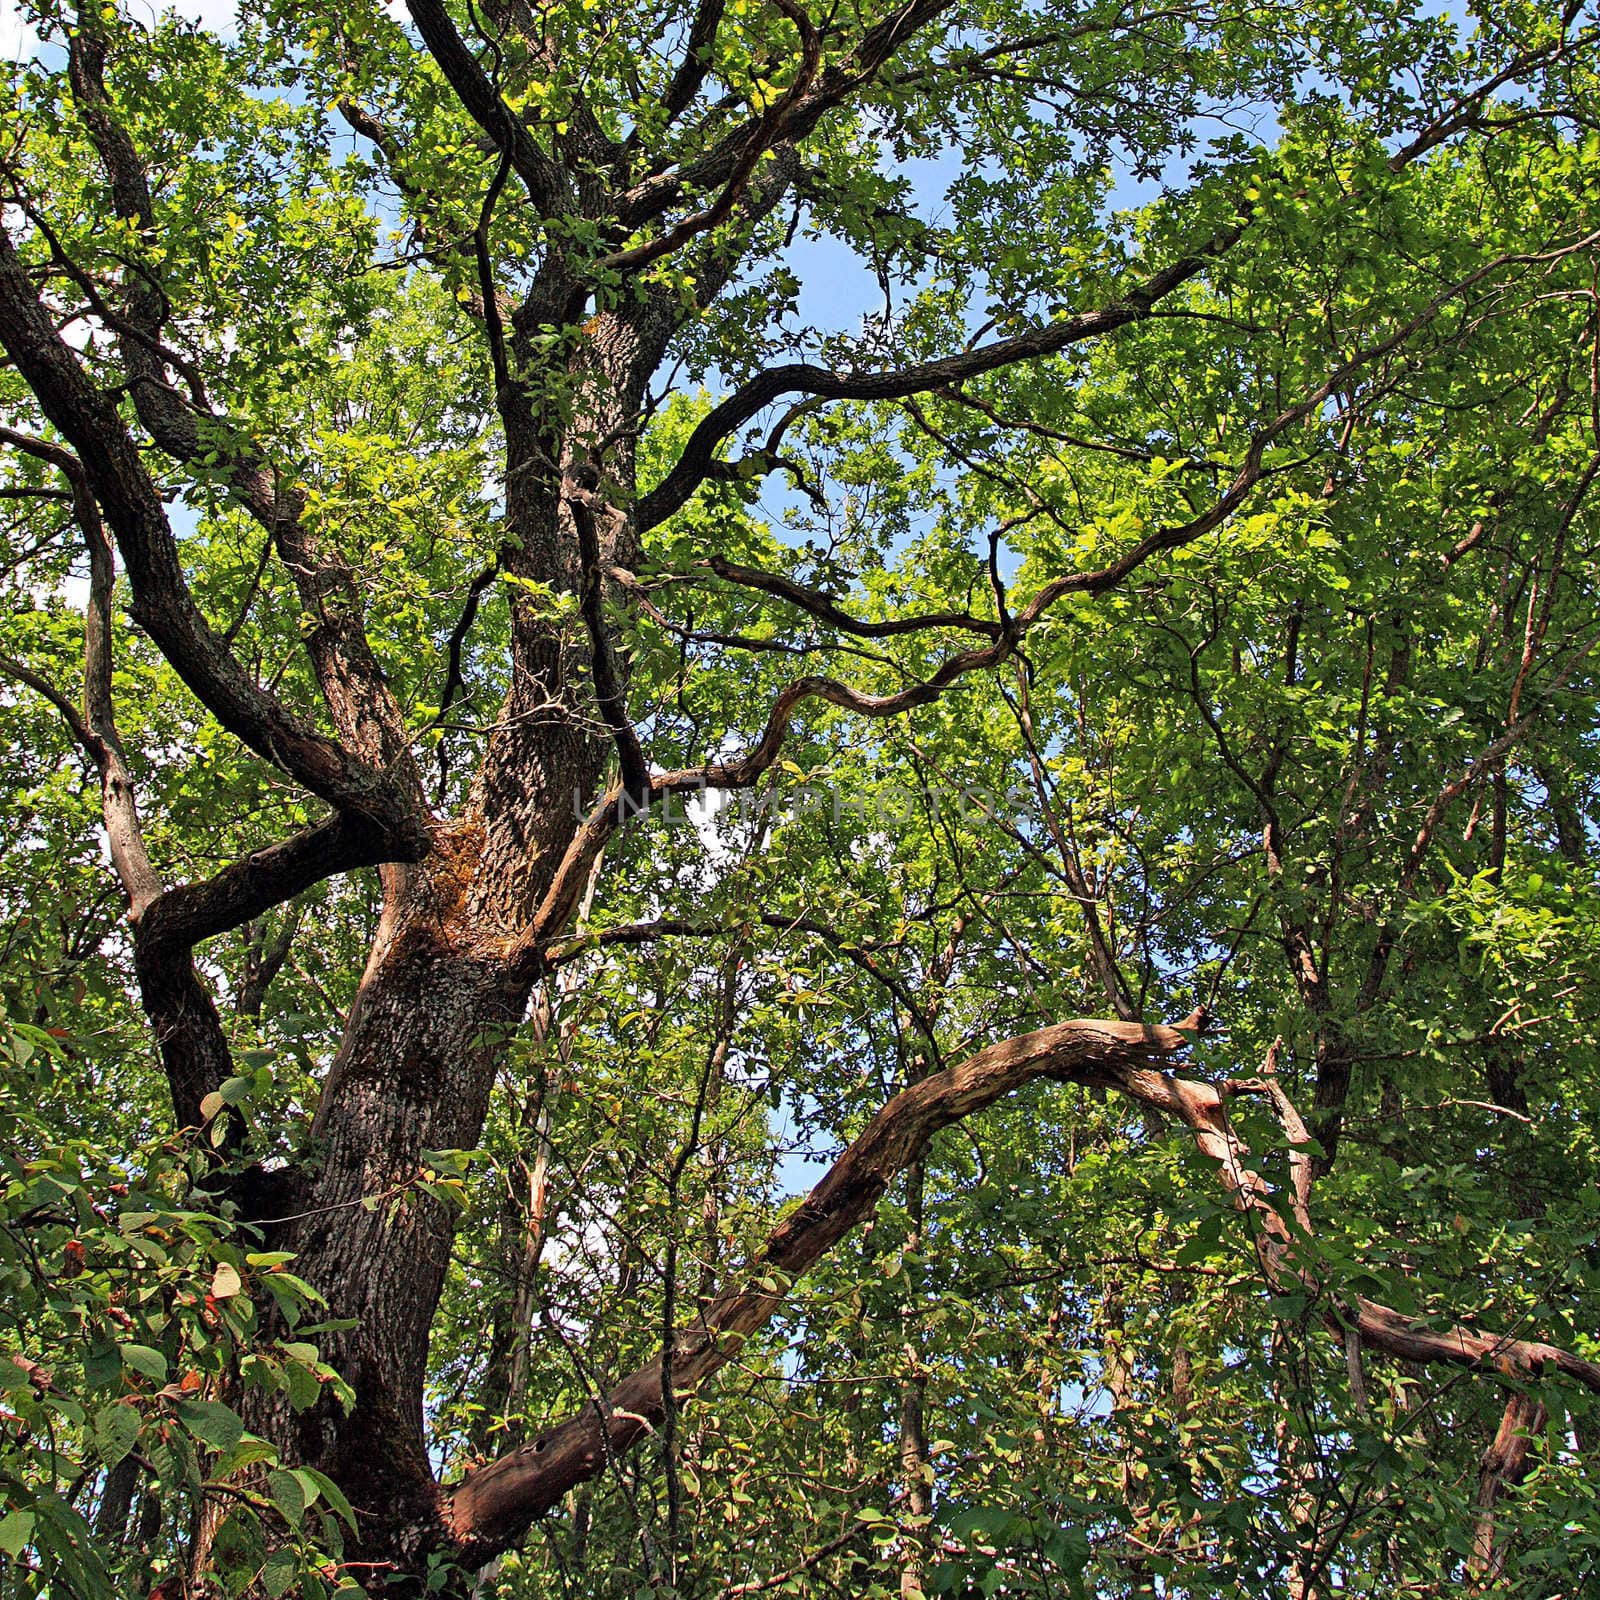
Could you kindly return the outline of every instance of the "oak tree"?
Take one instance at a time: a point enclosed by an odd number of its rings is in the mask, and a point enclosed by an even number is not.
[[[7,84],[0,273],[4,479],[7,1082],[8,1583],[42,1592],[684,1594],[1580,1592],[1600,1547],[1583,1475],[1600,1387],[1600,1109],[1594,1088],[1600,138],[1593,6],[1302,3],[697,0],[244,2],[221,32],[133,8],[39,0]]]

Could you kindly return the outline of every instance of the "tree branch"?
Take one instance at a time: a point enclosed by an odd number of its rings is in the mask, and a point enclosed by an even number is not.
[[[644,804],[650,792],[650,772],[628,713],[624,679],[604,613],[604,575],[595,516],[595,490],[599,478],[592,467],[573,475],[574,481],[566,496],[577,533],[581,568],[580,607],[590,642],[591,661],[597,704],[617,748],[623,797],[635,806]]]
[[[590,861],[616,827],[660,799],[710,788],[745,788],[755,783],[779,756],[791,720],[801,705],[814,698],[868,718],[888,718],[930,703],[966,674],[1000,665],[1017,649],[1026,633],[1053,605],[1070,593],[1097,595],[1113,589],[1154,555],[1189,544],[1224,524],[1262,478],[1265,452],[1275,439],[1308,416],[1363,368],[1403,345],[1458,295],[1504,266],[1554,258],[1507,255],[1496,258],[1438,294],[1389,337],[1341,363],[1315,390],[1277,415],[1254,436],[1234,480],[1206,511],[1186,523],[1158,528],[1102,567],[1063,575],[1045,584],[1025,607],[1003,620],[991,644],[950,655],[928,678],[888,695],[868,694],[831,678],[812,675],[795,680],[776,697],[759,741],[736,759],[652,777],[646,805],[623,806],[627,791],[613,790],[604,796],[571,841],[536,916],[519,945],[517,960],[534,961],[566,921]],[[1555,255],[1582,247],[1582,240]]]
[[[932,1136],[1039,1078],[1112,1090],[1184,1124],[1202,1152],[1218,1163],[1220,1179],[1239,1213],[1257,1226],[1257,1253],[1267,1282],[1275,1291],[1308,1290],[1322,1301],[1321,1321],[1340,1338],[1352,1322],[1368,1345],[1411,1360],[1447,1362],[1513,1382],[1550,1368],[1600,1393],[1600,1366],[1556,1346],[1417,1322],[1363,1297],[1341,1304],[1295,1261],[1295,1240],[1269,1186],[1227,1120],[1225,1097],[1257,1086],[1211,1084],[1158,1071],[1150,1063],[1188,1047],[1188,1031],[1113,1021],[1068,1021],[990,1046],[955,1066],[931,1074],[889,1100],[808,1196],[773,1232],[740,1286],[724,1291],[676,1338],[671,1358],[676,1393],[691,1394],[736,1356],[747,1340],[772,1320],[794,1282],[871,1212],[895,1176],[925,1151]],[[472,1473],[445,1495],[442,1516],[463,1563],[479,1565],[516,1542],[534,1518],[650,1433],[662,1415],[660,1356],[584,1410],[513,1452]]]
[[[791,604],[835,628],[854,637],[880,639],[936,628],[948,628],[971,632],[993,640],[1002,632],[1001,623],[962,612],[936,612],[869,622],[854,618],[828,596],[782,575],[765,572],[713,555],[699,564],[727,582],[772,595]]]
[[[540,216],[551,217],[563,208],[565,187],[559,167],[540,150],[527,127],[508,106],[464,42],[440,0],[407,0],[407,9],[427,49],[453,89],[462,106],[492,142],[496,150],[506,154]]]
[[[1154,306],[1231,248],[1245,232],[1243,221],[1213,237],[1205,246],[1154,274],[1109,305],[970,350],[893,371],[849,374],[800,362],[771,367],[745,383],[710,412],[695,429],[666,478],[638,501],[637,524],[641,534],[660,523],[682,506],[705,479],[721,443],[770,404],[788,393],[835,400],[891,400],[948,387],[1001,367],[1059,352],[1072,345],[1147,318]]]
[[[808,92],[796,98],[777,127],[769,127],[766,115],[749,118],[699,158],[673,171],[656,170],[621,198],[618,217],[624,227],[634,229],[659,216],[689,191],[702,191],[726,184],[753,144],[759,149],[798,142],[813,130],[824,116],[853,92],[872,80],[900,47],[932,19],[949,8],[953,0],[913,0],[867,31],[848,58],[818,74]]]
[[[735,1356],[746,1340],[775,1316],[793,1282],[867,1216],[896,1174],[921,1153],[934,1134],[1042,1075],[1087,1082],[1118,1064],[1183,1049],[1187,1038],[1174,1030],[1118,1023],[1073,1021],[999,1043],[952,1067],[927,1077],[891,1099],[802,1203],[769,1237],[765,1249],[740,1286],[722,1293],[678,1338],[672,1362],[677,1392],[690,1394]],[[517,1541],[531,1519],[646,1435],[661,1416],[661,1362],[658,1358],[622,1382],[609,1396],[517,1451],[468,1476],[445,1499],[445,1519],[467,1564],[481,1563]]]
[[[362,758],[409,779],[417,802],[423,792],[402,717],[365,633],[360,589],[346,563],[320,553],[300,486],[283,484],[264,451],[227,420],[211,413],[197,375],[161,342],[168,304],[152,268],[142,263],[133,270],[127,293],[128,316],[113,319],[136,413],[158,445],[177,462],[192,467],[204,460],[207,472],[221,477],[270,537],[293,578],[303,606],[318,622],[303,641],[336,727]],[[74,96],[110,183],[117,218],[152,240],[156,221],[146,170],[133,141],[116,116],[103,81],[107,50],[101,17],[84,4],[69,46],[69,74]],[[194,397],[190,405],[167,383],[166,366],[182,366]]]
[[[337,742],[316,731],[251,681],[194,603],[161,499],[113,402],[93,384],[59,336],[36,293],[8,232],[0,227],[0,339],[49,420],[67,440],[115,537],[133,590],[130,611],[182,679],[225,728],[261,756],[331,804],[363,814],[395,831],[394,858],[426,852],[426,834],[416,823],[413,789],[389,772],[374,770]]]
[[[94,762],[101,780],[102,816],[113,864],[128,900],[142,1004],[156,1033],[175,1118],[180,1128],[200,1125],[202,1099],[231,1074],[231,1051],[214,1004],[195,967],[191,942],[166,949],[157,963],[141,959],[147,915],[164,900],[162,883],[150,860],[112,698],[111,606],[115,575],[113,554],[83,465],[64,448],[1,429],[8,442],[58,466],[71,484],[76,516],[87,547],[91,574],[85,614],[84,685],[82,713],[48,681],[15,663],[0,660],[0,666],[42,694],[60,711],[76,739]]]
[[[388,829],[358,812],[347,812],[230,865],[206,881],[166,891],[149,857],[112,696],[111,606],[115,577],[114,555],[84,466],[70,450],[0,427],[0,439],[53,464],[67,477],[89,556],[91,574],[85,614],[83,711],[38,673],[0,656],[0,668],[36,690],[57,708],[101,775],[103,821],[115,870],[128,899],[141,1001],[157,1035],[178,1126],[199,1127],[203,1098],[231,1074],[231,1052],[213,1000],[195,966],[192,953],[198,942],[251,919],[334,873],[389,859],[394,839]]]
[[[724,0],[699,0],[685,45],[684,54],[662,99],[661,104],[669,126],[690,106],[705,79],[710,65],[712,50],[724,11]]]
[[[794,80],[748,133],[719,194],[709,206],[679,221],[656,238],[597,259],[591,270],[633,272],[669,254],[727,219],[742,196],[760,158],[786,137],[788,115],[802,100],[817,75],[821,57],[820,36],[798,0],[768,0],[797,28],[802,51]]]
[[[1507,1490],[1522,1482],[1530,1467],[1528,1457],[1531,1444],[1544,1431],[1547,1408],[1530,1394],[1514,1391],[1509,1395],[1495,1438],[1482,1457],[1479,1484],[1475,1499],[1475,1522],[1472,1557],[1469,1562],[1469,1574],[1480,1584],[1492,1583],[1502,1577],[1506,1559],[1506,1541],[1497,1535],[1495,1508]]]

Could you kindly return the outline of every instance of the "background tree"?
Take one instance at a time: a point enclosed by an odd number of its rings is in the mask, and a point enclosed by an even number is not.
[[[7,580],[6,884],[8,1429],[1,1545],[18,1588],[622,1594],[1570,1592],[1591,1580],[1597,1122],[1593,1083],[1595,479],[1600,472],[1595,15],[1496,3],[1460,20],[1393,5],[814,8],[791,0],[611,7],[409,0],[403,11],[247,3],[225,36],[94,6],[30,11],[38,45],[9,76],[0,298]],[[849,259],[882,296],[858,330],[810,328],[804,277]]]

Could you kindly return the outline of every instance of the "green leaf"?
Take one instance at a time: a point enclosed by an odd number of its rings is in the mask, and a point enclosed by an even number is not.
[[[224,1481],[249,1467],[265,1462],[277,1462],[277,1452],[271,1444],[257,1437],[246,1435],[237,1442],[213,1468],[213,1478],[218,1481]]]
[[[168,1368],[166,1359],[161,1352],[145,1345],[135,1343],[118,1346],[124,1366],[157,1383],[166,1383]]]
[[[289,1549],[279,1549],[270,1556],[261,1571],[261,1583],[267,1594],[275,1598],[282,1595],[299,1579],[302,1564],[295,1552]]]
[[[230,1407],[218,1401],[190,1400],[178,1403],[177,1413],[184,1425],[197,1437],[217,1451],[230,1452],[238,1445],[245,1431],[243,1422]]]
[[[95,1440],[102,1460],[107,1467],[114,1466],[124,1458],[135,1445],[142,1430],[142,1419],[133,1404],[123,1402],[106,1405],[96,1415],[94,1423]]]
[[[300,1470],[311,1480],[330,1507],[354,1530],[355,1524],[353,1509],[345,1496],[332,1479],[317,1469],[305,1468]]]
[[[15,1510],[0,1518],[0,1551],[13,1557],[19,1557],[30,1541],[36,1522],[35,1514],[31,1511]]]
[[[313,1505],[320,1496],[323,1483],[328,1481],[323,1475],[306,1468],[293,1468],[292,1471],[300,1485],[304,1499],[304,1505],[308,1508]]]
[[[267,1488],[269,1496],[291,1528],[298,1529],[303,1519],[307,1504],[306,1489],[300,1476],[292,1470],[278,1469],[267,1473]]]

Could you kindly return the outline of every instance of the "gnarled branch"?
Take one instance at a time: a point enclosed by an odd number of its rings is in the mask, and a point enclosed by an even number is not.
[[[1188,1047],[1189,1031],[1127,1022],[1067,1021],[990,1046],[956,1065],[931,1074],[890,1099],[799,1206],[772,1233],[740,1285],[724,1291],[676,1336],[670,1360],[676,1393],[691,1393],[735,1357],[748,1339],[772,1320],[793,1283],[872,1211],[894,1177],[922,1154],[935,1134],[1039,1078],[1116,1090],[1144,1107],[1172,1116],[1189,1130],[1201,1152],[1214,1159],[1236,1210],[1256,1226],[1258,1256],[1269,1286],[1321,1294],[1323,1322],[1341,1338],[1352,1323],[1368,1345],[1408,1359],[1451,1363],[1515,1381],[1553,1369],[1600,1393],[1600,1366],[1553,1345],[1424,1324],[1362,1297],[1344,1304],[1328,1294],[1296,1259],[1294,1235],[1225,1113],[1228,1095],[1260,1086],[1216,1085],[1160,1071],[1151,1063]],[[515,1451],[470,1474],[444,1497],[443,1518],[462,1561],[479,1564],[518,1541],[532,1519],[650,1433],[662,1415],[660,1356],[584,1410]]]

